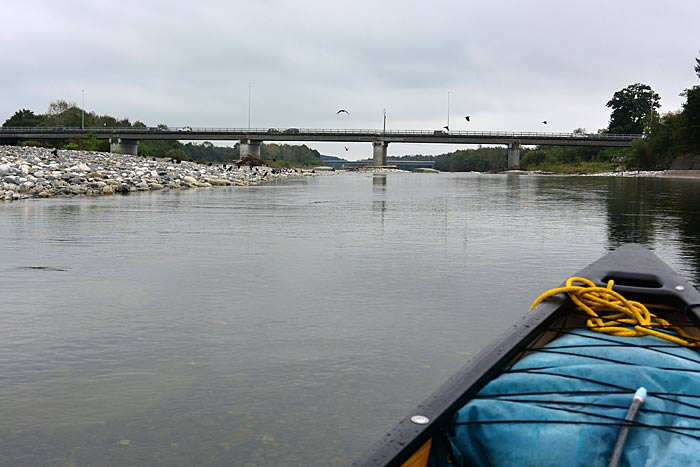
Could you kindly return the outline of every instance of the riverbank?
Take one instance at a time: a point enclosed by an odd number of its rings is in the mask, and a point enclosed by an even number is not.
[[[99,196],[142,191],[175,190],[237,185],[242,186],[290,176],[315,175],[314,172],[295,169],[274,169],[267,167],[253,167],[215,164],[207,165],[167,158],[147,158],[121,154],[87,151],[59,150],[31,147],[0,146],[0,200],[22,200],[20,199],[80,196]]]
[[[567,173],[553,172],[538,170],[523,170],[516,169],[512,170],[507,170],[500,173],[510,174],[533,175],[569,176],[592,177],[598,176],[613,177],[659,177],[668,176],[667,171],[655,171],[633,170],[626,170],[603,172],[594,172],[588,173],[584,172],[572,173]]]

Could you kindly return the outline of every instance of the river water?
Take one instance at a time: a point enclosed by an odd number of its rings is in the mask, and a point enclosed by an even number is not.
[[[485,344],[508,328],[538,295],[623,242],[642,242],[697,285],[700,281],[700,181],[649,178],[388,173],[305,177],[258,186],[92,198],[50,199],[0,204],[0,466],[342,466],[348,463],[414,407]]]

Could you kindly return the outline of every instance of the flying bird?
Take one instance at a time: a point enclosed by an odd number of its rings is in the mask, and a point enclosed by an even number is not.
[[[337,111],[336,114],[344,113],[349,114],[349,112],[348,111],[344,109],[341,109]]]
[[[546,126],[547,122],[546,120],[541,122],[541,123],[545,124]]]
[[[447,126],[442,127],[447,130],[448,131],[449,131],[449,127]]]
[[[350,149],[347,147],[345,147],[345,150],[347,151]]]
[[[466,115],[468,116],[465,116],[466,121],[469,122],[470,120],[470,116]]]

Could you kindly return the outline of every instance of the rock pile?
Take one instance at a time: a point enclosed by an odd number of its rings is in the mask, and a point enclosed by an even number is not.
[[[246,185],[276,178],[306,174],[294,169],[277,170],[266,167],[240,167],[218,164],[206,165],[170,159],[149,159],[137,156],[87,151],[50,150],[45,148],[0,146],[0,200],[17,200],[21,199],[84,195],[90,196],[141,191],[236,185]]]

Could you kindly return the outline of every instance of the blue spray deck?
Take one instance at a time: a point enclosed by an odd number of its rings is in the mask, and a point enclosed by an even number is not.
[[[448,465],[448,456],[453,456],[453,465],[488,466],[498,465],[575,466],[607,465],[635,391],[640,387],[646,388],[648,393],[633,424],[622,453],[621,465],[692,465],[697,462],[700,449],[700,356],[697,352],[654,337],[613,337],[584,329],[569,331],[544,347],[520,360],[481,390],[475,398],[458,411],[443,436],[434,439],[432,465]]]

